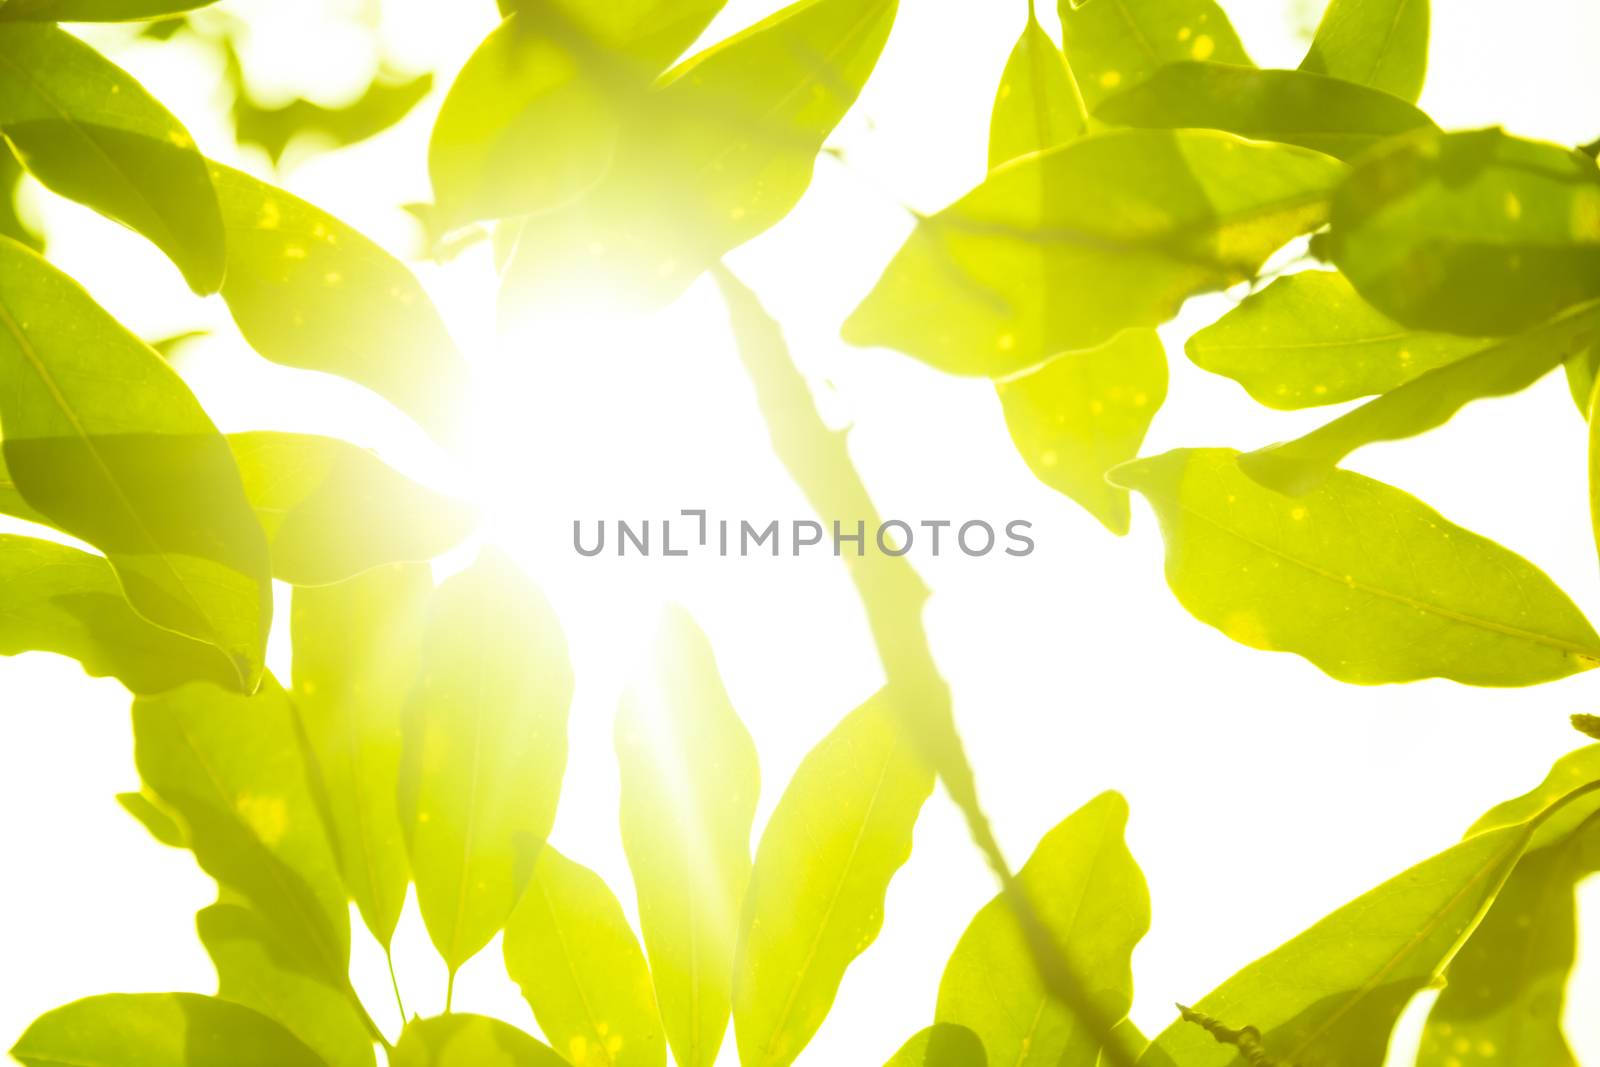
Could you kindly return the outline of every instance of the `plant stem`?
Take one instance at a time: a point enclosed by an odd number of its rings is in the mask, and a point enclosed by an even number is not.
[[[453,1002],[453,995],[457,972],[457,968],[451,967],[448,974],[446,995],[443,1014],[451,1014]]]
[[[1102,1042],[1106,1062],[1114,1067],[1133,1067],[1144,1037],[1098,1005],[1015,878],[979,802],[974,774],[956,728],[950,693],[933,657],[922,616],[930,592],[906,558],[878,552],[864,544],[861,554],[842,556],[866,614],[887,681],[886,689],[907,733],[939,776],[966,821],[970,835],[996,875],[1046,990]],[[721,264],[712,269],[727,304],[742,360],[779,459],[818,515],[839,523],[864,521],[869,543],[882,521],[849,454],[845,432],[830,429],[821,419],[807,384],[795,365],[777,323],[768,315],[753,292]]]
[[[397,978],[392,955],[392,948],[385,944],[384,948],[387,967],[402,1027],[406,1024],[407,1015]]]

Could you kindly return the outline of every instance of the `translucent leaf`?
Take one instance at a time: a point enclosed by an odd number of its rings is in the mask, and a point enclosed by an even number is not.
[[[998,377],[1035,366],[1056,353],[1097,347],[1128,327],[1153,327],[1172,317],[1187,297],[1252,278],[1271,252],[1325,220],[1327,198],[1346,171],[1341,163],[1295,146],[1249,142],[1215,131],[1128,131],[1095,135],[1003,166],[954,205],[921,220],[871,293],[845,324],[845,339],[853,344],[894,347],[948,372]]]
[[[391,1067],[547,1067],[568,1067],[568,1063],[545,1045],[512,1026],[489,1017],[467,1014],[451,1014],[432,1018],[411,1020],[390,1058]]]
[[[621,774],[621,830],[637,893],[640,922],[665,1031],[678,1067],[712,1067],[729,1021],[733,959],[741,907],[750,871],[750,836],[760,786],[756,749],[724,690],[709,643],[688,614],[676,608],[666,616],[646,668],[626,690],[616,724],[616,746]]]
[[[982,1041],[970,1030],[961,1026],[946,1024],[937,1024],[915,1034],[888,1062],[884,1067],[988,1067],[988,1060]]]
[[[158,625],[218,646],[234,660],[243,689],[253,690],[260,675],[271,609],[270,564],[266,542],[246,499],[232,453],[189,390],[162,358],[113,320],[76,283],[21,246],[0,241],[0,395],[5,464],[24,502],[55,526],[106,552],[134,609]]]
[[[280,1026],[248,1008],[213,998],[184,993],[102,995],[74,1002],[43,1015],[27,1029],[10,1053],[26,1067],[144,1067],[327,1067],[322,1059]]]
[[[800,764],[761,838],[751,878],[734,972],[734,1015],[740,1062],[745,1067],[788,1067],[814,1035],[828,1013],[848,965],[875,940],[882,923],[885,895],[892,876],[910,855],[915,820],[935,781],[899,728],[897,716],[882,693],[848,715]]]
[[[1300,71],[1266,70],[1213,63],[1184,62],[1166,66],[1138,85],[1109,97],[1097,107],[1094,117],[1109,124],[1145,128],[1205,128],[1223,130],[1254,139],[1300,145],[1345,160],[1353,159],[1383,139],[1417,129],[1436,129],[1426,114],[1386,93],[1344,81]]]
[[[1325,12],[1301,69],[1372,87],[1413,103],[1419,99],[1427,70],[1430,23],[1429,0],[1332,0]]]
[[[0,145],[0,235],[22,244],[37,252],[44,252],[44,240],[34,221],[23,217],[18,201],[24,177],[26,173],[8,145]]]
[[[539,854],[534,877],[505,930],[504,951],[507,973],[520,987],[545,1037],[573,1063],[606,1067],[664,1067],[666,1047],[644,956],[617,899],[597,875],[547,846]]]
[[[1453,524],[1408,494],[1356,474],[1336,470],[1319,489],[1294,499],[1263,488],[1239,469],[1231,449],[1181,450],[1128,464],[1112,473],[1116,481],[1147,496],[1158,516],[1167,543],[1167,578],[1182,604],[1197,617],[1245,645],[1300,654],[1338,680],[1366,684],[1444,677],[1469,684],[1493,686],[1531,685],[1588,669],[1600,661],[1600,639],[1573,603],[1535,566],[1506,549]]]
[[[222,221],[205,163],[184,127],[132,78],[83,42],[52,25],[0,22],[0,128],[30,172],[51,190],[87,205],[146,236],[174,261],[195,293],[214,293],[222,284],[226,254]],[[0,19],[21,17],[13,9],[30,7],[27,0],[6,4]]]
[[[1150,924],[1149,896],[1144,878],[1122,838],[1128,812],[1125,799],[1106,792],[1050,830],[1018,875],[1019,884],[1077,973],[1093,976],[1093,997],[1107,1017],[1122,1018],[1132,1003],[1131,954]],[[936,1020],[970,1028],[996,1063],[1027,1067],[1096,1067],[1101,1035],[1085,1032],[1079,1020],[1053,999],[1038,976],[1025,938],[1004,895],[996,897],[973,918],[950,958],[940,983]]]
[[[246,341],[266,359],[288,366],[336,374],[366,387],[384,397],[441,440],[452,440],[466,388],[466,366],[426,293],[408,268],[358,232],[305,202],[245,174],[213,163],[210,168],[221,201],[228,242],[227,278],[221,292]]]
[[[1363,159],[1335,199],[1324,251],[1369,302],[1408,327],[1477,335],[1501,335],[1523,331],[1578,303],[1600,296],[1600,171],[1592,159],[1578,151],[1510,137],[1496,129],[1446,134],[1423,132],[1400,138]]]
[[[575,31],[585,33],[595,46],[617,54],[616,58],[637,61],[648,75],[656,74],[697,40],[715,16],[726,5],[726,0],[617,0],[604,4],[593,4],[580,0],[499,0],[501,13],[553,11],[570,22]]]
[[[295,590],[292,603],[293,689],[326,792],[345,888],[380,945],[390,944],[411,876],[396,802],[402,747],[402,718],[421,650],[427,605],[434,585],[427,565],[398,565],[377,569],[339,585]]]
[[[330,108],[300,97],[280,107],[263,107],[254,103],[246,87],[236,94],[233,109],[236,143],[260,147],[277,166],[291,143],[302,137],[312,137],[326,146],[342,147],[361,142],[395,126],[409,114],[433,88],[433,75],[428,73],[397,81],[375,79],[358,99],[344,107]]]
[[[1065,58],[1030,10],[1027,24],[1008,60],[994,103],[990,126],[989,165],[991,169],[1016,158],[1063,144],[1082,135],[1088,122],[1083,101]]]
[[[508,559],[487,551],[467,570],[450,578],[433,594],[417,688],[407,708],[399,803],[421,912],[432,941],[452,972],[478,951],[504,926],[526,887],[555,814],[567,757],[567,719],[574,678],[560,624],[544,597]]]
[[[1039,369],[996,385],[1015,447],[1041,481],[1075,500],[1114,533],[1126,534],[1129,524],[1128,492],[1105,481],[1106,471],[1135,457],[1167,390],[1167,365],[1161,342],[1153,330],[1128,330],[1100,348],[1060,355]]]
[[[170,848],[185,849],[189,847],[187,832],[153,795],[143,791],[118,793],[115,797],[119,805],[145,828],[156,841]]]
[[[63,22],[116,22],[152,19],[207,6],[216,0],[11,0],[0,7],[0,20],[25,20]]]
[[[1210,0],[1059,0],[1064,51],[1092,111],[1109,93],[1139,84],[1167,64],[1190,60],[1247,65],[1251,62],[1221,6]]]
[[[1190,359],[1202,369],[1237,380],[1257,402],[1274,409],[1289,410],[1339,403],[1365,396],[1385,393],[1432,370],[1487,347],[1491,341],[1435,332],[1408,330],[1365,302],[1341,274],[1325,271],[1305,271],[1280,278],[1248,297],[1216,323],[1193,334],[1185,346]]]

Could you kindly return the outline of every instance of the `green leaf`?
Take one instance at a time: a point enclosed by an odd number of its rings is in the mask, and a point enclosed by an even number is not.
[[[1591,347],[1590,349],[1567,359],[1564,364],[1564,369],[1571,395],[1580,414],[1587,420],[1591,405],[1596,377],[1597,363],[1600,363],[1600,347]]]
[[[468,1014],[450,1014],[426,1019],[415,1019],[407,1025],[391,1057],[391,1067],[568,1067],[567,1062],[539,1041],[509,1025],[493,1018]]]
[[[383,565],[433,559],[459,544],[476,522],[468,505],[414,483],[388,466],[371,452],[335,438],[274,432],[230,434],[227,441],[238,463],[246,491],[270,543],[275,578],[299,586],[331,585]]]
[[[18,202],[26,172],[8,145],[0,144],[0,235],[22,244],[37,252],[44,252],[44,240],[33,218],[24,218]]]
[[[983,1044],[977,1035],[965,1027],[947,1024],[937,1024],[921,1031],[906,1042],[884,1067],[987,1067],[988,1059]]]
[[[1077,974],[1093,975],[1093,997],[1108,1018],[1125,1017],[1133,999],[1131,953],[1151,924],[1146,881],[1122,839],[1128,813],[1126,801],[1115,793],[1101,794],[1044,836],[1017,879]],[[997,1063],[1026,1067],[1096,1067],[1101,1035],[1084,1031],[1079,1020],[1051,997],[1038,975],[1022,931],[1004,894],[987,903],[965,930],[946,967],[940,984],[936,1020],[971,1028]]]
[[[185,993],[115,994],[87,998],[56,1009],[35,1020],[10,1053],[26,1067],[221,1067],[327,1067],[322,1059],[276,1023],[247,1008],[214,998]]]
[[[111,318],[76,283],[21,246],[0,239],[0,400],[5,463],[24,502],[56,527],[106,552],[134,609],[158,625],[218,646],[232,658],[246,692],[259,680],[271,609],[270,562],[265,539],[246,500],[232,453],[186,386],[159,356]]]
[[[678,1067],[713,1067],[729,1020],[733,961],[741,907],[750,871],[750,835],[760,788],[756,747],[729,700],[708,641],[687,613],[674,608],[664,619],[647,666],[626,689],[617,720],[615,742],[620,768],[622,837],[636,888],[641,928],[665,1031]]]
[[[1128,492],[1105,481],[1107,470],[1134,458],[1167,391],[1167,364],[1160,340],[1153,330],[1128,330],[1098,349],[1061,355],[1039,369],[996,385],[1009,429],[1017,449],[1040,480],[1080,504],[1115,534],[1125,534],[1129,527]]]
[[[1504,335],[1523,331],[1576,304],[1600,296],[1600,172],[1594,160],[1578,151],[1510,137],[1496,129],[1457,133],[1423,132],[1400,138],[1362,160],[1333,201],[1330,230],[1321,248],[1370,303],[1406,326],[1474,335]]]
[[[1437,129],[1429,118],[1415,107],[1388,94],[1337,79],[1300,71],[1264,70],[1213,63],[1183,62],[1163,67],[1150,78],[1101,102],[1094,117],[1109,124],[1145,128],[1206,128],[1228,131],[1251,139],[1297,144],[1346,161],[1355,158],[1383,139],[1417,129]]]
[[[698,39],[727,0],[614,0],[606,4],[592,4],[582,0],[498,0],[503,15],[518,11],[534,13],[543,12],[569,21],[572,30],[585,34],[592,46],[614,54],[612,62],[630,60],[639,65],[636,72],[649,78],[678,57]]]
[[[1600,809],[1600,793],[1591,791],[1600,780],[1600,745],[1588,745],[1563,756],[1555,762],[1544,780],[1528,793],[1497,805],[1482,816],[1468,831],[1469,836],[1528,821],[1537,818],[1541,820],[1530,844],[1530,851],[1565,843]]]
[[[270,931],[274,956],[283,968],[315,978],[341,992],[348,990],[349,927],[348,906],[302,744],[302,733],[293,704],[268,674],[258,695],[246,699],[207,685],[193,685],[160,696],[138,698],[133,709],[135,760],[144,784],[183,821],[198,864],[249,905]]]
[[[87,205],[144,235],[174,261],[195,293],[216,292],[223,280],[226,252],[218,200],[202,158],[184,127],[133,79],[86,44],[53,25],[0,23],[0,128],[29,171],[51,190]],[[28,4],[12,0],[0,18],[18,18],[12,10]]]
[[[1389,391],[1424,374],[1487,347],[1491,341],[1433,332],[1408,330],[1366,303],[1340,273],[1324,271],[1306,271],[1282,277],[1249,296],[1216,323],[1193,334],[1185,346],[1190,359],[1202,369],[1237,380],[1257,402],[1274,409],[1289,410],[1332,404]]]
[[[734,973],[734,1015],[740,1062],[745,1067],[789,1067],[826,1018],[848,965],[872,943],[881,927],[889,880],[910,855],[914,822],[935,781],[904,735],[886,695],[880,693],[846,717],[801,763],[772,816],[759,845],[746,902]]]
[[[1372,87],[1413,103],[1420,97],[1427,69],[1430,23],[1429,0],[1332,0],[1325,12],[1301,69]]]
[[[452,440],[466,389],[466,368],[438,313],[412,272],[380,247],[340,221],[281,190],[214,162],[210,169],[221,201],[228,242],[227,278],[221,292],[246,341],[265,358],[281,365],[336,374],[369,388],[401,409],[438,439]]]
[[[851,344],[892,346],[950,373],[999,377],[1032,367],[1059,353],[1097,347],[1129,327],[1153,327],[1171,318],[1187,297],[1252,278],[1269,255],[1293,237],[1322,225],[1328,196],[1346,171],[1341,163],[1295,146],[1249,142],[1219,132],[1127,130],[1095,135],[1003,166],[954,205],[921,220],[872,292],[845,324],[844,335]]]
[[[116,798],[119,805],[145,828],[157,842],[171,848],[186,849],[190,847],[186,830],[180,825],[174,816],[165,809],[155,795],[140,791],[117,793]]]
[[[208,6],[216,0],[11,0],[0,6],[0,20],[24,20],[62,22],[118,22],[151,19]]]
[[[421,912],[432,941],[452,972],[478,951],[505,925],[528,883],[556,811],[567,754],[567,719],[574,678],[560,624],[544,597],[508,559],[487,551],[468,569],[450,578],[435,592],[428,620],[417,688],[407,707],[399,803]]]
[[[993,107],[990,126],[989,163],[990,170],[1016,158],[1066,143],[1084,134],[1088,118],[1080,92],[1063,55],[1030,10],[1027,25],[1008,59]]]
[[[1223,10],[1212,0],[1059,0],[1065,53],[1091,111],[1110,93],[1137,85],[1168,64],[1184,61],[1210,61],[1246,66],[1251,62]]]
[[[330,831],[337,848],[345,887],[379,944],[389,946],[411,877],[396,801],[401,758],[403,710],[414,680],[411,669],[420,657],[428,601],[434,585],[427,565],[395,565],[374,570],[339,585],[295,590],[292,603],[293,687],[310,746],[321,772],[331,816]]]
[[[236,143],[260,147],[277,166],[291,143],[302,137],[309,136],[325,146],[344,147],[366,140],[397,125],[428,95],[433,85],[433,74],[428,73],[398,81],[374,80],[357,100],[343,107],[329,108],[300,97],[280,107],[262,107],[254,102],[246,88],[236,95],[233,106]]]
[[[664,1067],[666,1047],[645,958],[618,901],[597,874],[569,860],[547,845],[538,856],[534,877],[505,930],[504,953],[507,974],[519,985],[545,1037],[574,1064],[598,1067]]]
[[[1590,348],[1600,327],[1600,306],[1589,305],[1562,316],[1554,322],[1435,369],[1296,440],[1242,456],[1240,466],[1255,479],[1279,491],[1298,495],[1321,484],[1346,456],[1368,444],[1418,435],[1442,425],[1467,404],[1480,398],[1506,396],[1525,389],[1568,358]]]
[[[77,660],[90,676],[116,678],[135,693],[154,693],[202,679],[220,685],[237,685],[237,676],[228,660],[216,648],[150,624],[129,607],[110,565],[102,558],[60,544],[13,535],[0,535],[0,655],[16,655],[32,651],[52,652]]]
[[[254,1009],[272,1019],[313,1049],[331,1067],[374,1067],[373,1041],[359,1014],[342,992],[279,961],[275,931],[256,913],[224,892],[222,900],[197,914],[197,932],[218,973],[219,998]]]
[[[1167,545],[1167,579],[1190,613],[1244,645],[1299,654],[1340,681],[1370,684],[1442,677],[1473,685],[1510,686],[1537,684],[1590,668],[1600,661],[1600,639],[1573,603],[1538,569],[1518,555],[1457,526],[1406,493],[1356,474],[1336,470],[1319,489],[1291,499],[1266,489],[1240,471],[1231,449],[1180,450],[1129,464],[1112,473],[1115,481],[1147,496],[1158,515]]]

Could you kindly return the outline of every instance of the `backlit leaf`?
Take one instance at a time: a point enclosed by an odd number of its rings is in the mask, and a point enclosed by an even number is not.
[[[1214,63],[1183,62],[1166,66],[1138,85],[1103,100],[1094,117],[1109,124],[1145,128],[1205,128],[1223,130],[1254,139],[1296,144],[1345,160],[1354,158],[1385,138],[1416,129],[1435,127],[1429,118],[1414,107],[1383,92],[1325,76],[1298,71],[1265,70]]]
[[[322,1059],[280,1026],[248,1008],[214,998],[185,993],[117,994],[90,997],[56,1009],[38,1018],[19,1039],[11,1054],[27,1067],[222,1067],[327,1067]]]
[[[1372,87],[1414,103],[1419,99],[1426,75],[1430,26],[1429,0],[1332,0],[1325,12],[1301,69]]]
[[[1128,327],[1153,327],[1174,316],[1186,297],[1249,279],[1283,243],[1323,222],[1327,198],[1346,168],[1328,157],[1293,146],[1254,143],[1218,132],[1126,130],[1096,135],[1003,166],[954,205],[921,220],[873,290],[844,325],[848,343],[894,347],[947,372],[999,377],[1035,366],[1057,353],[1097,347]]]
[[[28,20],[62,22],[118,22],[151,19],[208,6],[216,0],[11,0],[0,6],[0,20]]]
[[[245,497],[233,455],[187,387],[161,357],[113,320],[76,283],[18,244],[0,240],[0,405],[5,463],[24,501],[53,525],[104,551],[110,560],[133,607],[154,623],[220,647],[233,659],[245,691],[253,689],[260,674],[271,608],[270,565],[266,542]]]
[[[1489,346],[1490,341],[1434,332],[1408,330],[1365,302],[1339,273],[1325,271],[1304,271],[1281,278],[1248,297],[1216,323],[1193,334],[1185,346],[1190,359],[1203,369],[1235,379],[1260,403],[1274,409],[1288,410],[1339,403],[1369,395],[1385,393],[1425,373]]]
[[[1018,451],[1041,481],[1075,500],[1114,533],[1126,534],[1129,524],[1128,492],[1105,481],[1106,471],[1135,457],[1167,390],[1167,365],[1161,342],[1153,330],[1128,330],[1098,349],[1062,354],[1039,369],[996,385],[1007,423]]]
[[[337,847],[345,887],[379,944],[388,946],[405,899],[410,873],[396,801],[402,748],[402,718],[420,652],[428,601],[434,585],[427,565],[395,565],[374,570],[338,585],[295,590],[292,603],[293,691],[326,790],[331,818],[330,830]]]
[[[914,823],[934,784],[934,774],[921,762],[885,695],[879,694],[846,717],[801,763],[761,836],[748,893],[734,973],[734,1015],[740,1062],[745,1067],[789,1067],[826,1018],[847,966],[873,942],[882,924],[885,895],[892,876],[910,855]]]
[[[983,1044],[976,1034],[961,1025],[937,1024],[915,1034],[888,1062],[884,1067],[988,1067],[989,1062]]]
[[[638,62],[646,76],[651,76],[676,59],[699,38],[714,17],[726,5],[726,0],[613,0],[605,4],[594,4],[581,0],[499,0],[501,13],[508,15],[515,11],[553,11],[571,22],[574,30],[585,34],[594,46]]]
[[[87,205],[143,234],[173,260],[196,293],[214,293],[222,283],[226,251],[218,200],[202,158],[185,128],[132,78],[85,43],[52,25],[0,21],[0,128],[29,171],[51,190]],[[20,17],[13,9],[30,7],[27,0],[5,4],[0,19]]]
[[[154,795],[145,791],[120,793],[115,796],[118,804],[144,827],[156,841],[170,848],[187,849],[189,844],[186,830],[180,825],[174,816],[165,809]]]
[[[1190,60],[1247,65],[1251,63],[1223,9],[1213,0],[1059,0],[1064,50],[1084,96],[1093,111],[1108,94],[1137,85],[1168,64]]]
[[[452,972],[478,951],[504,926],[526,887],[555,815],[567,753],[567,719],[574,678],[560,624],[544,597],[508,559],[486,552],[470,567],[436,589],[429,614],[417,688],[407,707],[399,804],[421,912],[432,941]]]
[[[666,1047],[644,956],[616,897],[597,875],[547,846],[539,854],[534,877],[505,930],[504,949],[506,972],[520,987],[545,1037],[574,1064],[596,1067],[664,1067]]]
[[[44,252],[44,241],[35,221],[24,217],[19,204],[19,196],[26,173],[8,145],[0,145],[0,235],[18,242],[38,252]]]
[[[1600,296],[1600,167],[1582,152],[1510,137],[1496,129],[1447,134],[1423,132],[1400,138],[1363,159],[1335,198],[1324,251],[1369,302],[1408,327],[1477,335],[1511,334],[1530,328],[1573,305]]]
[[[1367,684],[1442,677],[1474,685],[1535,685],[1600,663],[1600,638],[1569,599],[1537,567],[1498,545],[1456,526],[1410,495],[1357,474],[1336,470],[1319,489],[1294,499],[1266,489],[1239,470],[1231,449],[1181,450],[1128,464],[1112,473],[1116,481],[1147,496],[1158,515],[1167,545],[1167,577],[1187,610],[1235,640],[1257,648],[1298,653],[1339,680]]]
[[[395,126],[431,91],[433,75],[428,73],[402,80],[375,79],[358,99],[343,107],[330,108],[300,97],[280,107],[261,107],[252,100],[247,90],[238,92],[233,105],[236,141],[241,145],[254,145],[265,151],[276,166],[290,145],[304,136],[338,148],[361,142]]]
[[[406,1027],[391,1057],[391,1067],[568,1067],[568,1062],[537,1040],[510,1025],[489,1017],[467,1014],[450,1014],[433,1018],[412,1020]]]
[[[1123,841],[1128,806],[1122,796],[1106,792],[1050,830],[1017,876],[1020,884],[1077,974],[1093,975],[1093,997],[1107,1017],[1122,1018],[1132,1003],[1131,953],[1151,922],[1145,879]],[[963,934],[946,967],[939,990],[936,1020],[970,1028],[996,1063],[1027,1067],[1096,1067],[1101,1035],[1090,1033],[1044,987],[1009,902],[999,895],[979,912]]]
[[[991,169],[1011,160],[1073,140],[1085,131],[1087,120],[1083,99],[1061,52],[1030,10],[1027,24],[1008,61],[995,99],[990,125],[989,164]]]

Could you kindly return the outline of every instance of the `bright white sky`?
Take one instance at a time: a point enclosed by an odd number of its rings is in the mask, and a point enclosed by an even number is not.
[[[782,321],[831,421],[854,424],[853,453],[886,516],[1031,519],[1040,548],[1032,557],[918,560],[934,591],[931,631],[998,835],[1019,865],[1043,831],[1102,789],[1119,788],[1132,802],[1131,845],[1151,884],[1155,924],[1135,956],[1135,1020],[1151,1034],[1228,974],[1348,899],[1453,841],[1485,807],[1531,786],[1577,740],[1565,718],[1594,708],[1592,677],[1524,691],[1478,691],[1441,683],[1370,689],[1335,684],[1298,659],[1245,650],[1189,618],[1166,590],[1155,523],[1141,504],[1132,536],[1120,542],[1031,476],[1011,446],[989,386],[941,376],[898,354],[845,348],[837,328],[906,234],[899,202],[934,210],[981,178],[990,100],[1025,13],[1025,0],[906,0],[878,73],[836,138],[850,165],[821,161],[813,190],[790,219],[731,258]],[[610,719],[621,684],[663,600],[685,602],[709,631],[732,695],[762,752],[764,819],[803,752],[878,685],[877,665],[851,588],[832,560],[582,560],[567,547],[572,517],[659,517],[698,505],[732,518],[806,518],[804,505],[769,452],[710,285],[701,284],[654,322],[618,326],[585,315],[496,343],[491,268],[484,248],[424,277],[481,376],[480,464],[452,472],[399,415],[351,385],[266,364],[238,344],[219,301],[197,302],[149,245],[76,207],[36,192],[58,261],[132,328],[150,337],[208,325],[221,335],[191,348],[181,367],[223,429],[295,429],[344,434],[419,476],[476,492],[493,510],[492,538],[517,554],[558,602],[580,673],[567,784],[554,843],[601,872],[633,910],[618,834]],[[191,918],[213,892],[186,854],[161,849],[115,805],[113,793],[136,787],[124,692],[52,656],[0,660],[0,793],[10,874],[0,901],[0,1043],[52,1006],[94,992],[214,988]],[[1534,560],[1600,619],[1600,575],[1588,532],[1583,426],[1559,380],[1512,399],[1476,407],[1425,440],[1369,450],[1356,464]],[[1455,0],[1438,6],[1427,109],[1447,127],[1493,124],[1572,145],[1600,134],[1600,7],[1587,0]],[[834,1012],[801,1064],[877,1064],[930,1019],[944,957],[993,886],[942,791],[920,821],[914,856],[892,885],[883,935],[849,973]],[[344,102],[364,84],[378,53],[351,21],[357,0],[227,0],[253,27],[245,64],[264,91]],[[438,95],[400,129],[364,146],[310,160],[280,180],[401,253],[417,239],[399,204],[428,198],[423,149]],[[1174,387],[1146,450],[1192,445],[1254,446],[1287,437],[1327,416],[1267,414],[1233,384],[1188,366],[1180,342],[1228,306],[1221,297],[1198,302],[1167,332]],[[386,0],[384,55],[401,68],[437,67],[443,85],[495,21],[492,1]],[[183,118],[208,154],[234,160],[218,69],[201,57],[139,44],[116,55]],[[1232,0],[1231,14],[1262,65],[1294,66],[1322,0]],[[534,1026],[492,947],[462,972],[456,1005]],[[438,1011],[445,978],[412,911],[397,944],[397,965],[411,1010]],[[1570,1017],[1581,1057],[1600,1060],[1600,920],[1590,919]],[[358,943],[358,981],[380,1023],[397,1024],[377,948]],[[708,36],[720,36],[778,7],[776,0],[734,0]],[[1589,915],[1600,915],[1600,884],[1589,883]],[[287,641],[277,640],[274,664],[287,674]]]

